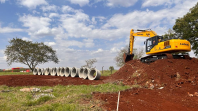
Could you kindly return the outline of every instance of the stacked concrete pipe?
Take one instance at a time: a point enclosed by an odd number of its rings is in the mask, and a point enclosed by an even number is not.
[[[33,72],[34,75],[46,75],[57,76],[55,75],[59,76],[63,77],[63,76],[67,77],[71,76],[72,77],[77,77],[85,79],[93,80],[97,80],[100,79],[101,75],[100,71],[95,68],[90,69],[85,67],[81,67],[80,69],[75,67],[71,68],[72,67],[60,67],[58,68],[45,68],[47,69],[41,68],[35,68]]]
[[[44,74],[45,75],[50,75],[50,68],[46,68]]]
[[[58,75],[57,74],[57,68],[53,68],[52,73],[51,75],[54,76]]]
[[[61,67],[60,67],[58,68],[57,69],[57,76],[60,76]]]
[[[88,77],[89,72],[90,74],[90,69],[89,68],[85,68],[84,72],[82,76],[83,79],[87,79]]]
[[[75,67],[73,67],[71,71],[71,77],[78,77],[79,73],[79,69]]]
[[[88,79],[91,80],[96,80],[100,79],[101,74],[100,71],[94,68],[93,67],[90,71],[90,73],[88,75]]]
[[[83,67],[82,66],[79,70],[79,78],[83,78],[83,76],[85,68]]]
[[[65,76],[66,70],[65,66],[64,68],[63,66],[60,71],[60,75],[61,77]]]
[[[42,75],[45,75],[45,70],[47,69],[43,68],[42,69]]]
[[[33,71],[33,75],[38,75],[38,69],[36,67]]]
[[[52,77],[53,73],[54,68],[51,68],[50,76],[51,75]]]
[[[71,74],[71,72],[72,68],[70,67],[66,67],[65,77],[69,77]]]
[[[42,75],[42,69],[40,68],[38,68],[38,75]]]

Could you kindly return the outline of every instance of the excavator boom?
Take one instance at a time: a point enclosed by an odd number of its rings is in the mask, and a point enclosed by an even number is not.
[[[131,29],[130,33],[129,48],[128,53],[124,53],[123,58],[125,62],[132,60],[134,56],[133,52],[134,38],[135,36],[146,37],[152,37],[157,35],[156,32],[155,32],[151,30],[136,30],[140,32],[134,32],[134,29]]]

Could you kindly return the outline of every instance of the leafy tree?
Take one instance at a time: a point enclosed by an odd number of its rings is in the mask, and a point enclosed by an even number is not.
[[[31,41],[26,41],[19,38],[13,38],[13,39],[9,41],[10,45],[6,47],[6,48],[5,52],[4,52],[7,57],[7,61],[8,65],[10,65],[15,62],[17,63],[21,63],[27,65],[33,71],[36,66],[40,64],[43,64],[47,62],[52,61],[56,63],[60,62],[59,61],[56,55],[56,51],[51,48],[53,47],[48,46],[41,42],[41,43],[36,42],[34,43]]]
[[[114,70],[114,67],[112,66],[110,66],[109,69],[111,72],[112,75],[112,71]]]
[[[126,53],[128,53],[128,48],[130,47],[126,46],[123,48],[119,51],[118,50],[117,56],[113,59],[116,61],[116,65],[119,67],[122,67],[125,63],[123,58],[123,54]],[[134,55],[133,60],[138,59],[140,59],[144,54],[145,53],[143,48],[138,49],[140,50],[134,49],[133,54],[134,52]]]
[[[115,67],[111,66],[110,65],[109,70],[114,70],[114,68]]]
[[[174,30],[170,29],[167,31],[168,32],[163,35],[163,39],[172,39],[176,38],[176,34],[175,34]]]
[[[186,40],[190,41],[191,45],[192,45],[192,49],[197,57],[198,53],[198,2],[195,6],[190,9],[188,13],[181,18],[176,19],[176,22],[174,26],[173,25],[173,29],[175,32],[177,37],[179,37],[183,39],[188,39]]]
[[[82,67],[93,68],[93,64],[97,62],[97,59],[88,59],[90,60],[85,60],[86,64],[87,65],[83,65]]]

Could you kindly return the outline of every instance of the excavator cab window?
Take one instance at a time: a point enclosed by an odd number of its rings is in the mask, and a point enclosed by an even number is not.
[[[154,46],[158,44],[158,42],[159,36],[155,36],[146,40],[146,52],[150,52],[150,51]]]
[[[146,52],[149,52],[152,47],[152,38],[150,38],[146,40]]]

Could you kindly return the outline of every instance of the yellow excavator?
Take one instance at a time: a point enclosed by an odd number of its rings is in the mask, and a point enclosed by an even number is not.
[[[149,30],[138,30],[135,33],[133,28],[130,32],[130,37],[129,48],[128,53],[124,53],[123,57],[125,62],[132,60],[134,56],[133,52],[134,38],[135,37],[137,36],[142,37],[149,37],[144,43],[146,47],[145,46],[147,56],[140,59],[142,63],[143,62],[146,63],[155,61],[159,59],[164,59],[169,58],[180,59],[180,58],[184,59],[188,59],[191,58],[187,55],[172,55],[172,53],[183,52],[187,52],[191,51],[191,46],[189,41],[181,39],[176,39],[164,40],[162,36],[158,36],[155,31]]]

